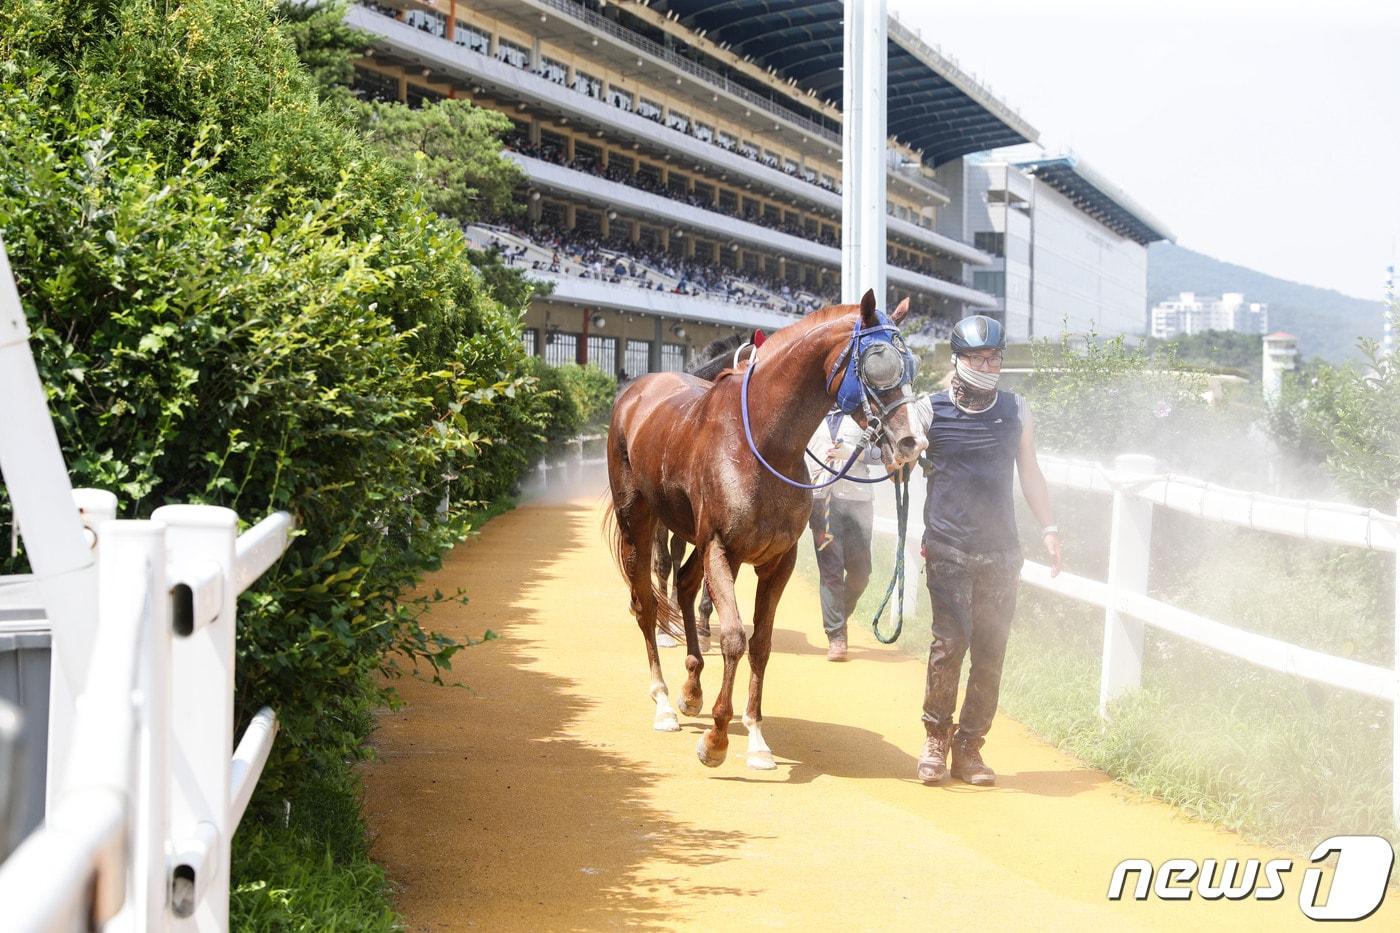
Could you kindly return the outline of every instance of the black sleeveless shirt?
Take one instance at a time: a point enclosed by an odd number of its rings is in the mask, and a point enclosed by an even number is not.
[[[1001,391],[989,409],[971,414],[955,406],[949,389],[932,395],[919,407],[925,421],[928,444],[927,455],[934,469],[928,480],[925,510],[925,542],[935,542],[972,554],[1019,550],[1013,499],[1014,466],[1021,439],[1023,402],[1015,393]]]

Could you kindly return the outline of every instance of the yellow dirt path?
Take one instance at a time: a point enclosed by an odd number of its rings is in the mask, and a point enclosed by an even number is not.
[[[707,720],[682,717],[682,733],[653,732],[644,649],[600,531],[601,509],[592,501],[520,508],[490,522],[477,539],[456,549],[429,585],[468,592],[470,604],[438,607],[429,625],[457,637],[502,636],[461,652],[453,675],[469,686],[453,688],[403,681],[404,709],[381,716],[375,742],[380,757],[365,770],[367,806],[376,857],[386,866],[410,930],[781,929],[1251,929],[1310,925],[1297,908],[1306,859],[1297,859],[1282,899],[1274,902],[1109,902],[1105,896],[1112,869],[1123,858],[1278,858],[1114,784],[1000,717],[985,752],[1001,777],[996,789],[921,785],[912,778],[920,741],[923,664],[856,632],[848,665],[826,663],[815,587],[795,576],[780,607],[765,693],[765,734],[779,762],[775,772],[745,768],[743,726],[735,719],[728,762],[714,771],[700,766],[692,749]],[[684,662],[680,648],[662,653],[672,697],[678,697]],[[719,686],[720,658],[710,655],[704,676],[707,710]],[[751,606],[753,575],[741,574],[741,608]],[[1368,924],[1396,928],[1390,902]],[[736,709],[747,688],[747,661],[741,663]]]

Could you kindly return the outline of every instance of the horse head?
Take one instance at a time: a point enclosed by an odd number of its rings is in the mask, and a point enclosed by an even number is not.
[[[890,316],[878,309],[873,290],[867,290],[859,305],[850,338],[836,353],[834,362],[830,363],[826,390],[834,395],[837,407],[854,418],[863,429],[874,431],[886,467],[892,472],[915,461],[926,444],[913,416],[915,360],[899,333],[898,326],[908,314],[909,300],[904,298]]]

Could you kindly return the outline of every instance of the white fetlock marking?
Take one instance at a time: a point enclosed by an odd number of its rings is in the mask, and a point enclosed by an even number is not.
[[[676,713],[670,703],[667,689],[663,683],[654,683],[651,690],[651,695],[655,702],[654,730],[672,732],[679,731],[680,727]]]
[[[743,719],[748,735],[747,765],[752,769],[759,770],[771,770],[776,768],[773,754],[762,736],[761,723],[745,715]]]

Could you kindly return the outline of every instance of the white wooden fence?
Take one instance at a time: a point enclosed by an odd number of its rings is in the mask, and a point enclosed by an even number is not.
[[[607,436],[606,432],[601,434],[577,435],[563,441],[556,447],[546,451],[541,457],[533,472],[533,483],[542,489],[554,484],[566,482],[571,478],[581,479],[588,468],[606,465],[607,461],[605,451],[600,451],[593,456],[587,456],[585,446],[605,440]]]
[[[1145,628],[1151,626],[1265,668],[1380,699],[1392,703],[1393,816],[1400,824],[1400,709],[1394,708],[1400,692],[1400,649],[1394,666],[1384,667],[1337,657],[1236,628],[1146,596],[1154,508],[1164,507],[1216,522],[1299,538],[1396,554],[1398,562],[1395,625],[1397,648],[1400,644],[1400,524],[1396,516],[1342,504],[1296,500],[1224,488],[1195,478],[1159,473],[1152,457],[1122,455],[1111,469],[1096,463],[1045,456],[1039,461],[1050,484],[1112,496],[1109,563],[1105,582],[1065,572],[1051,578],[1049,566],[1027,561],[1022,572],[1022,582],[1105,609],[1104,636],[1098,714],[1107,719],[1111,701],[1140,686]],[[906,557],[917,568],[918,534],[911,534]],[[877,519],[876,531],[894,533],[893,520]]]
[[[72,490],[28,342],[28,332],[4,249],[0,243],[0,465],[33,574],[0,588],[6,607],[41,610],[52,629],[46,820],[0,866],[0,928],[5,931],[104,930],[228,930],[230,844],[277,734],[275,713],[263,708],[250,723],[236,749],[232,746],[236,598],[284,553],[292,523],[287,513],[276,513],[239,536],[237,514],[220,507],[179,505],[160,508],[146,521],[116,521],[116,497],[104,491]]]

